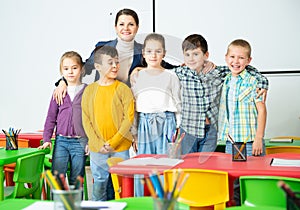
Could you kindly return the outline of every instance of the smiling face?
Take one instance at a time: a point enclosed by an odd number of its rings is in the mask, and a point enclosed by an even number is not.
[[[157,40],[150,39],[146,41],[143,51],[143,56],[145,59],[148,68],[152,68],[157,69],[161,68],[161,63],[165,55],[165,51],[161,42]]]
[[[98,70],[100,74],[100,78],[105,81],[114,80],[116,79],[120,65],[119,66],[119,61],[117,56],[115,57],[111,57],[111,56],[106,54],[102,54],[101,57],[101,63],[95,63],[95,68]]]
[[[134,18],[130,15],[120,15],[118,18],[117,23],[116,21],[115,29],[118,36],[121,40],[129,42],[133,40],[134,39],[139,27],[138,26]]]
[[[82,68],[82,66],[77,62],[75,58],[69,57],[67,57],[63,59],[61,65],[61,71],[62,75],[67,81],[69,86],[74,86],[80,84],[80,79]]]
[[[204,66],[204,62],[208,59],[208,52],[204,53],[202,52],[201,48],[196,48],[194,49],[189,49],[185,51],[184,50],[183,56],[184,54],[184,62],[186,66],[193,70],[197,71],[198,73],[202,70]]]
[[[228,48],[226,56],[225,54],[225,59],[228,66],[231,71],[233,76],[236,76],[240,74],[246,67],[250,63],[252,58],[251,58],[249,54],[249,50],[247,50],[247,48],[241,46],[231,45]]]

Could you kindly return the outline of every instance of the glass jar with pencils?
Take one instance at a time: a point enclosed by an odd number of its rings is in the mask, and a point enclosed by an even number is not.
[[[181,144],[179,143],[173,142],[175,143],[168,143],[168,157],[174,159],[180,159],[181,157]]]
[[[2,130],[6,137],[6,150],[18,150],[18,135],[21,129],[16,129],[16,130],[13,128],[9,128],[9,130],[7,131],[3,129]]]
[[[167,199],[153,198],[153,209],[158,210],[177,210],[181,209],[179,207],[179,203],[178,205],[177,199]]]

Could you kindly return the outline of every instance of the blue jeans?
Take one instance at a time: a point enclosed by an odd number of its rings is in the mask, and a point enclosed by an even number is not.
[[[92,200],[95,201],[105,201],[108,199],[107,196],[108,187],[113,187],[108,185],[109,177],[109,170],[108,172],[109,167],[106,162],[108,158],[113,157],[120,157],[124,159],[128,159],[129,157],[129,152],[130,151],[126,150],[125,151],[113,153],[105,154],[98,153],[94,152],[90,152],[90,164],[92,175],[94,180],[92,194]]]
[[[85,153],[85,146],[87,142],[87,138],[69,138],[61,136],[56,136],[56,137],[53,154],[52,163],[52,172],[56,171],[60,174],[66,174],[68,169],[68,164],[70,163],[70,173],[69,184],[74,186],[76,179],[79,175],[83,177],[84,175],[84,171],[86,158]]]
[[[186,132],[184,133],[186,133],[184,138],[181,144],[182,144],[182,154],[186,154],[196,152],[214,152],[217,146],[217,131],[215,127],[210,125],[206,125],[205,128],[205,134],[204,138],[198,138],[194,136],[187,133],[184,129],[180,128],[180,133]]]

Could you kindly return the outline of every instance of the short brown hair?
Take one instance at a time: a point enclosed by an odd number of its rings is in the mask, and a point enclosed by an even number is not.
[[[198,34],[192,34],[185,38],[185,39],[182,44],[182,48],[183,52],[187,51],[188,50],[193,50],[199,47],[204,54],[207,53],[208,49],[208,45],[206,39],[202,36]]]
[[[228,54],[229,50],[230,47],[233,46],[239,46],[245,48],[248,52],[248,56],[251,57],[251,47],[249,43],[250,42],[245,41],[247,40],[239,39],[237,39],[233,41],[228,45],[227,52],[226,54]]]
[[[117,57],[118,56],[118,52],[117,51],[114,47],[106,45],[105,45],[103,46],[102,46],[98,48],[96,48],[94,55],[94,63],[102,64],[102,55],[108,55],[112,57],[113,58]]]

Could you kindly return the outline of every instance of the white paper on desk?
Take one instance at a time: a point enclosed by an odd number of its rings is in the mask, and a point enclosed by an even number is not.
[[[285,159],[277,158],[273,158],[271,162],[271,166],[278,166],[293,167],[300,167],[300,160],[298,159]]]
[[[134,158],[123,161],[118,164],[121,165],[153,165],[170,166],[174,166],[184,161],[181,159],[163,158],[146,157],[144,158]]]
[[[23,209],[24,210],[35,210],[39,209],[48,210],[53,210],[54,208],[54,202],[53,202],[37,201],[35,202],[29,206]]]
[[[96,208],[108,210],[122,210],[126,207],[127,203],[125,202],[115,202],[97,201],[82,201],[81,203],[81,207],[84,208],[91,208],[96,209]]]
[[[125,202],[114,202],[96,201],[82,201],[81,203],[81,207],[84,207],[94,209],[116,210],[122,210],[126,207],[127,203]],[[35,210],[39,209],[48,210],[53,210],[54,208],[54,202],[36,201],[38,202],[35,202],[29,206],[23,209],[24,210]]]

